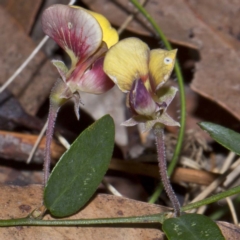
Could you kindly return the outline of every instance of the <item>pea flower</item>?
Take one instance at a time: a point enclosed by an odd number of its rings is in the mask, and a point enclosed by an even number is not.
[[[144,123],[145,127],[145,130],[149,130],[157,123],[172,126],[179,126],[179,123],[173,120],[166,112],[167,108],[173,99],[177,91],[176,87],[162,87],[165,82],[169,79],[174,66],[177,50],[168,51],[161,49],[155,49],[150,51],[149,47],[142,41],[136,38],[129,38],[122,40],[111,48],[107,53],[104,62],[104,71],[123,92],[128,93],[127,100],[127,104],[130,108],[133,114],[132,118],[121,124],[127,126],[133,126],[139,123]]]
[[[180,215],[180,204],[173,190],[167,174],[164,138],[164,126],[179,126],[179,123],[173,120],[166,112],[169,105],[172,101],[176,93],[177,89],[173,87],[164,87],[163,85],[169,78],[174,66],[177,50],[173,50],[169,51],[161,49],[155,49],[150,51],[149,47],[143,42],[136,38],[127,38],[114,45],[107,53],[104,62],[104,71],[113,81],[118,86],[121,91],[128,93],[127,100],[127,104],[130,108],[133,114],[132,118],[122,124],[126,126],[132,126],[142,122],[145,126],[145,130],[153,129],[156,142],[159,167],[160,176],[164,187],[173,205],[175,217]]]
[[[44,165],[44,184],[48,181],[50,158],[50,146],[52,139],[54,125],[58,110],[67,100],[72,99],[74,103],[75,114],[79,120],[79,107],[81,103],[80,95],[81,91],[94,94],[100,94],[105,92],[112,88],[114,84],[103,71],[103,65],[104,57],[108,49],[109,48],[118,41],[118,35],[115,29],[113,29],[107,19],[103,16],[97,13],[89,11],[79,7],[56,4],[51,6],[43,12],[42,19],[42,28],[46,35],[53,39],[68,55],[71,60],[71,65],[69,69],[62,61],[54,60],[52,61],[59,73],[61,78],[57,80],[50,94],[50,106],[48,120],[47,136]]]

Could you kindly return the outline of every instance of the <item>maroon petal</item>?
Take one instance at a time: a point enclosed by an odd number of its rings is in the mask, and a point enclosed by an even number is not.
[[[139,79],[134,81],[131,89],[129,95],[129,104],[132,110],[139,115],[147,116],[152,117],[155,113],[158,107],[147,90],[144,84],[141,79]]]
[[[103,65],[104,57],[101,57],[93,64],[91,69],[88,70],[84,73],[79,81],[73,81],[69,82],[70,87],[73,89],[77,89],[80,91],[96,94],[100,94],[105,92],[112,88],[114,84],[110,79],[104,72],[103,69]]]
[[[73,8],[69,6],[58,4],[52,6],[45,10],[42,16],[42,27],[44,32],[56,42],[61,47],[66,51],[71,58],[73,67],[80,60],[78,59],[84,60],[94,53],[98,48],[102,41],[102,31],[100,26],[95,18],[88,13],[82,9],[77,8]]]
[[[96,52],[91,56],[83,62],[82,61],[78,62],[76,66],[73,70],[74,71],[70,71],[67,77],[66,82],[75,82],[76,84],[82,81],[82,78],[85,72],[93,66],[94,62],[96,61],[103,56],[104,56],[107,50],[107,45],[103,42]],[[76,90],[78,90],[77,88]],[[80,88],[79,90],[81,90]]]

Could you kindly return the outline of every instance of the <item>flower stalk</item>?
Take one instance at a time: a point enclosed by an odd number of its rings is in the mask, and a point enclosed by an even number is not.
[[[166,156],[165,152],[164,135],[164,127],[162,124],[158,123],[156,124],[155,124],[153,128],[153,132],[155,137],[156,145],[157,149],[158,161],[160,176],[165,190],[173,206],[174,210],[175,217],[179,217],[180,215],[180,204],[176,196],[172,187],[167,173]]]
[[[53,136],[54,128],[58,112],[60,108],[67,100],[67,98],[61,98],[58,96],[58,92],[63,92],[66,88],[66,86],[64,82],[60,79],[58,79],[52,89],[50,95],[50,102],[48,118],[47,125],[46,135],[46,139],[44,161],[44,165],[43,169],[44,175],[44,186],[46,186],[49,176],[50,172],[51,156],[51,144]]]
[[[60,107],[53,107],[50,103],[50,108],[49,110],[47,126],[46,135],[46,140],[44,162],[43,170],[44,176],[44,186],[46,186],[49,176],[50,172],[51,156],[51,145],[53,134],[54,127],[57,116],[57,115],[59,108]]]
[[[79,120],[79,108],[82,101],[80,95],[81,91],[93,94],[101,94],[111,89],[115,85],[103,71],[103,60],[108,49],[118,41],[118,35],[115,29],[113,29],[107,19],[103,16],[80,7],[72,6],[72,7],[59,4],[51,6],[44,11],[42,17],[42,28],[45,34],[54,40],[69,56],[71,60],[71,65],[69,69],[64,63],[58,60],[53,60],[53,64],[57,69],[61,77],[55,84],[50,95],[50,106],[48,118],[48,124],[46,136],[47,138],[46,143],[44,163],[44,186],[48,180],[51,160],[50,149],[57,113],[61,106],[67,101],[73,99],[75,114]]]
[[[107,53],[104,62],[104,71],[114,82],[118,86],[120,90],[128,94],[127,101],[127,105],[130,109],[133,117],[121,124],[130,127],[141,123],[146,131],[153,129],[156,139],[158,154],[158,158],[160,169],[160,175],[167,193],[173,205],[175,216],[180,216],[180,205],[174,193],[167,175],[165,152],[165,148],[163,138],[163,130],[164,126],[180,126],[179,123],[170,117],[167,112],[168,107],[172,101],[176,94],[177,90],[175,87],[163,86],[169,79],[175,64],[177,49],[169,51],[162,49],[156,49],[150,50],[146,44],[137,38],[129,38],[122,40],[112,47]]]

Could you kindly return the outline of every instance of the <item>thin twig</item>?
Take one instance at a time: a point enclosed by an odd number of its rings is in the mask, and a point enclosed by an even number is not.
[[[226,159],[225,160],[223,165],[220,171],[219,172],[223,174],[227,172],[227,171],[230,167],[230,166],[236,155],[235,153],[231,152],[230,151]],[[205,214],[203,213],[207,210],[207,206],[201,206],[197,211],[198,214]],[[214,188],[213,184],[211,189],[212,191],[215,190],[218,186],[219,184],[220,186],[220,181],[219,181],[215,183],[215,187]],[[192,210],[190,211],[191,213],[196,212],[196,210]],[[208,192],[210,191],[206,192],[206,193],[210,193]],[[204,190],[203,192],[205,192]]]
[[[114,187],[108,182],[104,179],[103,178],[102,183],[110,193],[114,194],[113,195],[122,197],[123,195],[119,192],[118,191],[115,187]]]
[[[133,13],[127,17],[125,21],[123,23],[119,28],[117,32],[118,32],[119,35],[123,32],[130,23],[134,18],[135,16],[139,11],[138,9],[135,9]],[[141,2],[140,0],[140,5],[144,6],[143,5],[146,3],[146,0],[142,0]]]
[[[208,207],[208,205],[203,205],[205,206],[201,206],[196,212],[196,210],[195,208],[194,211],[190,211],[191,213],[195,212],[198,214],[202,214],[203,215],[207,209]]]
[[[76,0],[70,0],[69,4],[67,5],[71,5],[75,4]]]
[[[26,162],[28,164],[30,163],[40,143],[46,131],[47,127],[47,120],[43,127],[35,143],[34,144],[33,148],[32,148],[28,158]]]
[[[188,211],[192,209],[198,208],[204,205],[210,204],[218,201],[227,197],[232,196],[236,194],[239,194],[240,188],[240,186],[236,186],[223,192],[221,192],[217,194],[213,195],[210,197],[204,199],[197,202],[190,203],[186,205],[181,208],[182,211]]]
[[[215,180],[207,187],[204,190],[204,191],[191,201],[193,202],[199,201],[205,198],[211,194],[226,178],[228,174],[240,164],[240,159],[238,159],[231,167]]]
[[[15,79],[22,71],[34,57],[39,51],[42,47],[47,41],[50,38],[47,36],[45,36],[32,52],[28,57],[22,64],[14,73],[1,87],[0,89],[0,93],[4,91]]]
[[[164,135],[164,130],[162,126],[158,124],[156,124],[153,129],[153,132],[155,137],[157,150],[158,156],[158,160],[160,175],[164,188],[173,206],[175,215],[176,217],[180,216],[180,204],[171,185],[169,178],[167,174],[166,156],[165,152]]]
[[[224,163],[220,171],[220,173],[223,173],[227,171],[232,163],[236,155],[234,152],[229,152],[228,156],[227,157],[224,161]]]
[[[70,147],[70,146],[69,142],[66,140],[67,139],[63,137],[60,133],[56,133],[56,135],[60,143],[67,149],[71,148]]]
[[[231,186],[235,184],[236,186],[236,180],[239,179],[240,166],[240,162],[239,165],[235,167],[236,168],[232,170],[227,177],[226,181],[223,183],[223,187],[225,188],[229,188]]]
[[[226,200],[229,207],[230,211],[232,215],[233,221],[235,225],[238,225],[238,220],[235,208],[232,201],[230,197],[227,197]]]

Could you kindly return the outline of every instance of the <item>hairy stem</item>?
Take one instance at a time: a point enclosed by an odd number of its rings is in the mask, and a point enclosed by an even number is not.
[[[158,160],[160,175],[164,188],[173,206],[174,210],[175,216],[180,216],[180,205],[178,200],[174,192],[169,179],[168,176],[167,172],[166,157],[165,152],[164,135],[164,131],[163,126],[159,125],[161,124],[156,124],[153,129],[153,130],[155,137],[157,149],[158,156]]]
[[[61,220],[63,219],[47,220],[41,220],[28,218],[12,219],[4,220],[0,220],[0,227],[22,226],[90,226],[107,224],[109,225],[120,224],[137,223],[141,224],[152,223],[163,223],[166,217],[164,212],[160,214],[158,214],[139,216],[133,217],[111,218],[87,219],[79,219],[75,220],[71,219],[67,219]]]
[[[71,91],[70,93],[68,87],[65,83],[65,82],[60,79],[58,79],[53,87],[51,91],[50,98],[50,104],[48,118],[47,124],[46,139],[45,151],[44,160],[44,186],[46,186],[49,177],[51,160],[51,144],[53,136],[54,129],[55,123],[57,116],[58,111],[63,104],[72,96]]]
[[[53,136],[54,126],[58,111],[60,107],[55,104],[50,100],[50,106],[49,110],[47,126],[46,137],[45,153],[44,158],[44,186],[46,186],[49,176],[50,172],[51,156],[51,144]]]

